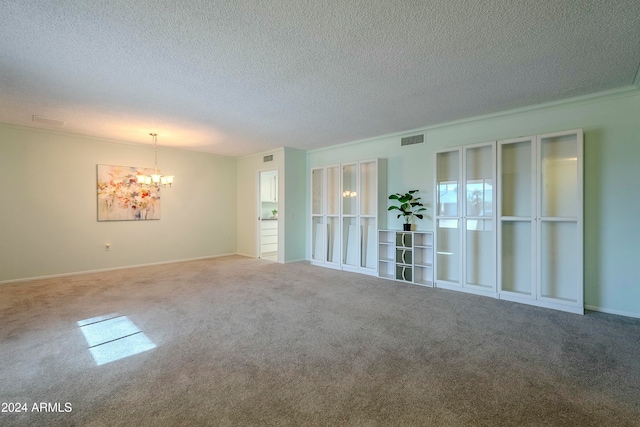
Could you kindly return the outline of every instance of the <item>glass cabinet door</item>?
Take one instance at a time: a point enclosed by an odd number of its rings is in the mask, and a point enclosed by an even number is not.
[[[461,176],[460,164],[461,160],[460,149],[436,153],[436,225],[437,229],[436,256],[436,280],[460,284],[460,254],[461,236],[460,232],[461,218],[459,187]]]
[[[358,195],[357,182],[357,164],[347,164],[342,166],[342,215],[357,215],[357,199]]]
[[[540,199],[540,217],[559,217],[576,220],[578,210],[578,159],[576,139],[576,134],[564,136],[541,138],[540,143],[540,172],[539,177]]]
[[[360,191],[359,195],[360,203],[360,215],[367,215],[374,216],[377,212],[377,189],[376,187],[377,177],[376,173],[377,169],[375,160],[368,162],[360,162]]]
[[[437,219],[437,239],[436,256],[437,280],[455,283],[460,283],[460,235],[459,224],[460,220],[457,218],[452,219]]]
[[[581,298],[578,291],[581,287],[582,251],[579,246],[578,231],[579,211],[581,211],[581,178],[579,174],[579,154],[578,134],[572,133],[539,137],[539,176],[538,180],[539,190],[539,244],[538,253],[540,266],[538,298],[545,298],[572,303],[578,302]]]
[[[370,161],[364,161],[359,163],[359,188],[358,197],[359,201],[360,237],[360,268],[376,271],[377,265],[377,223],[376,219],[377,209],[377,162],[374,160]]]
[[[327,263],[340,264],[340,211],[341,194],[340,177],[340,165],[335,165],[326,167],[326,199],[327,203],[326,207],[327,235]]]
[[[336,166],[331,166],[326,168],[327,174],[327,206],[326,213],[329,215],[339,215],[340,211],[340,168],[337,164]]]
[[[342,264],[346,266],[355,267],[358,265],[359,234],[357,228],[357,221],[356,217],[343,217],[343,221],[342,234],[343,238],[342,257]]]
[[[322,215],[324,212],[323,199],[324,201],[323,186],[323,169],[319,168],[320,169],[313,169],[312,172],[312,215]]]
[[[460,153],[457,149],[456,151],[437,153],[436,169],[437,201],[437,210],[436,215],[440,217],[459,217],[459,207],[458,188],[460,176]]]
[[[327,262],[331,263],[340,264],[340,225],[338,216],[327,216],[327,251],[326,258]]]
[[[312,216],[312,227],[311,231],[312,243],[311,252],[312,260],[321,262],[325,261],[325,229],[324,216]]]
[[[373,217],[360,217],[360,229],[362,233],[360,237],[361,246],[360,251],[360,267],[363,268],[375,270],[377,266],[377,234],[376,219]]]
[[[496,254],[494,222],[494,203],[495,143],[485,145],[464,147],[464,205],[465,209],[464,230],[464,244],[465,250],[464,275],[466,287],[477,287],[489,290],[496,288],[495,272]]]
[[[500,197],[500,224],[501,230],[499,242],[501,266],[499,270],[499,290],[513,293],[523,296],[534,296],[534,264],[532,256],[532,248],[535,241],[535,213],[533,208],[535,201],[535,191],[533,178],[535,171],[535,138],[523,138],[499,143],[500,175],[501,188]]]

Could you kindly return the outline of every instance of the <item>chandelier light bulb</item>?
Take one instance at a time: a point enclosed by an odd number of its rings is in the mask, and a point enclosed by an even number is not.
[[[164,187],[168,186],[171,187],[174,181],[174,175],[167,176],[163,176],[158,172],[157,163],[157,133],[151,133],[148,135],[152,136],[155,152],[155,164],[154,173],[149,176],[142,174],[136,175],[136,180],[138,184],[142,186],[155,187]]]

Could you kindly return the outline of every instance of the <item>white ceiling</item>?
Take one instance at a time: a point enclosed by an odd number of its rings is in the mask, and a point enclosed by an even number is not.
[[[439,0],[435,1],[383,0],[221,0],[112,0],[108,1],[68,0],[52,1],[0,0],[0,122],[45,128],[124,141],[152,144],[148,132],[158,132],[158,144],[236,157],[283,146],[312,149],[518,107],[632,85],[640,63],[640,0],[531,0]],[[32,122],[33,114],[65,122],[61,127]]]

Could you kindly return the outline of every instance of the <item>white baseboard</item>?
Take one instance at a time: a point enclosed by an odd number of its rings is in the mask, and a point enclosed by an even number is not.
[[[243,257],[253,258],[255,259],[256,257],[257,256],[243,253],[237,253],[234,255],[245,256]]]
[[[65,273],[50,275],[38,276],[0,281],[0,285],[6,284],[55,278],[74,276],[85,274],[89,274],[128,269],[175,263],[193,261],[214,258],[236,255],[243,255],[236,253],[229,253],[227,254],[213,255],[207,256],[184,259],[166,261],[151,263],[131,265],[127,266],[113,267],[108,268]]]
[[[595,306],[585,305],[584,308],[588,310],[600,312],[622,316],[636,318],[640,318],[640,313],[633,313],[622,311],[609,309]]]

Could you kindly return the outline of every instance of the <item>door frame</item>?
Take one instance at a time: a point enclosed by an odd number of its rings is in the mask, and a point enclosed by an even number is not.
[[[261,259],[262,257],[262,237],[261,233],[262,215],[261,211],[262,207],[262,195],[261,190],[262,178],[262,174],[266,172],[276,172],[276,189],[278,194],[277,201],[278,219],[276,220],[278,224],[277,243],[277,262],[281,262],[281,253],[282,244],[280,236],[281,236],[281,221],[280,223],[281,215],[281,200],[282,198],[279,190],[280,184],[280,167],[271,167],[271,168],[258,169],[256,176],[256,209],[254,217],[257,218],[256,225],[256,258]]]

